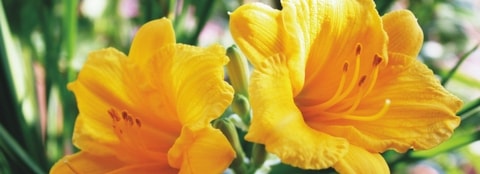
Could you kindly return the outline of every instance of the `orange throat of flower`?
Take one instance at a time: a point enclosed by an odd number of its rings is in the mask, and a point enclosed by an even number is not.
[[[344,62],[340,81],[338,87],[333,96],[324,102],[316,105],[301,107],[302,112],[316,112],[321,111],[321,115],[306,118],[309,120],[316,120],[329,121],[341,119],[364,121],[372,121],[381,118],[389,110],[391,103],[390,99],[385,99],[382,107],[374,113],[366,115],[356,115],[352,113],[357,110],[360,103],[372,90],[376,83],[379,71],[379,66],[383,59],[379,54],[375,54],[368,74],[360,76],[362,46],[359,42],[355,49],[355,63],[353,69],[351,68],[349,60]],[[347,78],[350,74],[352,77],[351,82],[347,83]],[[336,107],[335,111],[330,111],[332,107]],[[345,101],[352,101],[350,102],[343,102]]]

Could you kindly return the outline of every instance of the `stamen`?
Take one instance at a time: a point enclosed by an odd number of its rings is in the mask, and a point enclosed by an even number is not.
[[[114,109],[110,109],[107,111],[112,119],[112,120],[117,122],[120,121],[120,118],[117,113]]]
[[[318,105],[316,105],[310,108],[311,109],[325,109],[330,107],[337,103],[346,97],[347,97],[350,92],[354,89],[355,85],[354,83],[349,83],[349,84],[345,90],[344,89],[345,83],[347,76],[349,68],[349,63],[345,62],[343,66],[343,72],[341,78],[340,83],[334,95],[328,100]],[[360,68],[360,54],[362,50],[362,46],[359,42],[356,47],[356,54],[354,72],[352,79],[354,80],[358,79]]]
[[[363,75],[360,79],[358,83],[358,86],[361,87],[364,83],[366,79],[367,76],[365,75]]]
[[[140,120],[141,119],[135,118],[135,122],[138,127],[141,127],[142,125],[142,124]]]
[[[374,67],[379,65],[383,60],[384,59],[377,54],[375,54],[374,57],[372,64],[373,67],[374,65]]]
[[[127,119],[130,126],[133,126],[134,123],[132,118],[133,117],[129,116],[128,119]]]
[[[122,111],[122,116],[123,120],[127,120],[128,116],[128,113],[126,111]]]
[[[320,110],[322,108],[327,108],[331,106],[336,103],[337,100],[336,100],[342,92],[344,87],[347,75],[348,66],[348,62],[345,62],[343,68],[344,66],[343,70],[344,70],[341,77],[339,85],[335,93],[330,99],[325,102],[324,102],[318,106]]]
[[[335,102],[333,103],[336,103],[341,100],[345,98],[353,89],[355,87],[355,83],[349,83],[348,88],[347,86],[346,90],[342,91],[342,93],[339,97],[335,98]],[[354,80],[358,79],[360,71],[360,63],[361,65],[360,59],[360,55],[358,54],[357,53],[355,65],[354,72],[352,79]],[[357,51],[361,51],[361,44],[357,45]]]
[[[362,45],[359,43],[357,43],[356,48],[356,54],[357,56],[361,54],[362,49]]]
[[[361,121],[373,121],[378,119],[385,115],[385,114],[388,110],[390,106],[391,102],[388,98],[387,100],[386,98],[385,103],[381,109],[380,110],[380,111],[372,115],[363,116],[355,115],[347,115],[342,118],[344,119],[354,120]]]
[[[372,115],[360,115],[344,114],[348,112],[336,113],[329,113],[331,112],[322,113],[322,115],[317,117],[313,117],[308,121],[317,121],[315,120],[322,121],[329,121],[342,119],[345,120],[367,121],[373,121],[379,119],[385,115],[385,114],[388,110],[390,108],[391,102],[389,99],[386,99],[384,104],[380,110],[376,113]],[[355,108],[357,107],[356,105]]]
[[[348,62],[345,62],[343,66],[343,71],[345,74],[348,70],[348,66],[349,66]]]
[[[374,59],[372,65],[374,65],[373,70],[374,71],[370,74],[372,75],[371,80],[369,83],[369,85],[364,95],[368,95],[370,93],[374,86],[375,86],[378,75],[379,70],[379,66],[378,66],[383,60],[384,59],[376,54],[375,53]]]
[[[131,115],[125,110],[121,111],[122,118],[118,117],[118,115],[115,109],[111,109],[107,111],[111,116],[114,121],[113,122],[112,128],[119,139],[122,143],[127,144],[134,149],[131,150],[145,149],[146,147],[145,143],[143,140],[141,132],[138,128],[141,128],[142,126],[140,119]]]

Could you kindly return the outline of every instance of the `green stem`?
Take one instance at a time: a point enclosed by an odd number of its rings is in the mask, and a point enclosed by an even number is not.
[[[445,77],[442,78],[441,82],[442,86],[445,86],[447,83],[455,73],[458,69],[461,64],[465,61],[467,57],[477,49],[479,45],[478,44],[475,46],[463,55],[461,56],[459,60],[455,65],[448,73]]]

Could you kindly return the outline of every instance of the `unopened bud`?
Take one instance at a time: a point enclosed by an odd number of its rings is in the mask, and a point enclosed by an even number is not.
[[[240,142],[239,139],[237,131],[234,125],[231,121],[224,119],[218,119],[213,122],[213,126],[216,128],[221,130],[221,131],[225,136],[228,140],[235,151],[236,153],[236,157],[232,162],[230,166],[237,173],[245,173],[247,169],[246,161],[246,156],[243,150]]]
[[[227,55],[230,59],[229,63],[226,65],[230,81],[236,93],[240,94],[248,98],[248,64],[247,59],[243,56],[235,45],[233,45],[227,49]]]

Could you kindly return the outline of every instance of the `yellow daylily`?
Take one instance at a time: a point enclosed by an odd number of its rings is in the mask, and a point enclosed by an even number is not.
[[[111,48],[96,51],[90,54],[76,81],[69,84],[68,88],[74,92],[78,103],[79,115],[76,120],[73,141],[81,151],[75,154],[67,156],[57,162],[51,170],[51,173],[206,173],[222,173],[229,165],[236,155],[228,141],[221,131],[212,127],[210,122],[222,114],[233,98],[233,88],[223,80],[223,66],[229,61],[225,54],[225,49],[218,45],[214,45],[208,48],[202,48],[175,43],[175,36],[171,22],[167,18],[149,22],[140,28],[133,41],[128,57],[115,49]]]
[[[230,28],[235,41],[251,62],[255,69],[251,76],[249,91],[253,113],[252,123],[245,138],[250,141],[266,145],[266,150],[276,155],[285,163],[307,169],[321,169],[333,167],[340,173],[389,173],[389,168],[380,153],[390,149],[403,152],[409,149],[429,149],[448,139],[461,120],[454,113],[461,107],[462,102],[443,88],[430,70],[416,59],[423,42],[423,34],[411,12],[404,10],[392,12],[380,17],[372,0],[282,0],[282,10],[277,10],[260,3],[245,4],[230,14]]]

